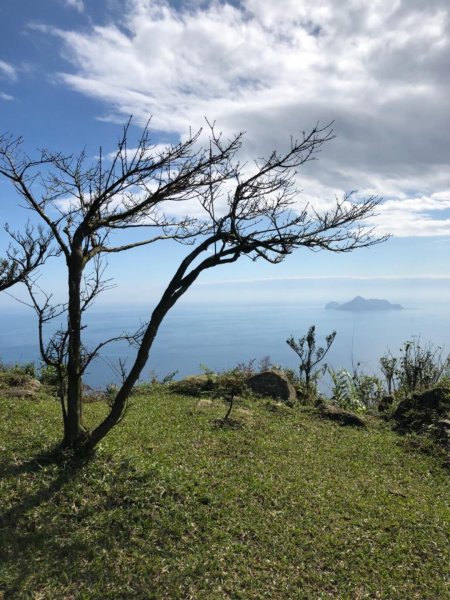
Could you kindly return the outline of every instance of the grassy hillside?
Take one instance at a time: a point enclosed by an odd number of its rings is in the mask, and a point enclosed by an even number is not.
[[[448,474],[435,458],[409,450],[402,439],[377,422],[367,429],[355,429],[319,420],[311,410],[250,401],[235,412],[240,428],[218,428],[213,421],[224,414],[224,404],[172,395],[162,390],[136,396],[125,421],[104,441],[90,464],[55,465],[30,460],[60,438],[59,412],[55,400],[0,399],[1,505],[0,597],[45,599],[112,598],[272,599],[367,598],[441,600],[450,596],[446,581],[450,559],[449,539]],[[86,405],[88,419],[94,419],[105,409],[100,402]]]

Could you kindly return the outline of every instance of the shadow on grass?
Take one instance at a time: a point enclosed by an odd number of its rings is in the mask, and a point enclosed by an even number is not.
[[[45,597],[46,585],[56,585],[56,589],[74,591],[74,586],[101,585],[101,580],[114,580],[120,585],[120,576],[116,572],[123,553],[141,536],[146,553],[151,555],[156,542],[161,551],[169,540],[180,537],[184,524],[160,522],[157,515],[162,496],[171,495],[166,486],[164,491],[155,471],[139,474],[129,462],[106,457],[64,458],[50,451],[19,464],[2,464],[0,474],[0,487],[10,487],[9,506],[0,511],[0,598],[26,597],[27,593],[42,591]],[[146,580],[151,579],[156,567],[150,557],[146,569]],[[129,559],[130,580],[135,559]],[[143,531],[143,514],[148,519]]]
[[[57,444],[37,454],[26,460],[20,461],[16,461],[6,460],[0,461],[0,481],[13,475],[19,475],[23,473],[27,473],[40,472],[45,466],[54,465],[62,470],[73,469],[74,472],[83,466],[93,458],[94,452],[88,455],[77,457],[61,450],[60,444]]]

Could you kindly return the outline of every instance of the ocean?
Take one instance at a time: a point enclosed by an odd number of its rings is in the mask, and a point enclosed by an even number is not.
[[[200,372],[203,366],[220,371],[255,358],[255,364],[268,355],[275,364],[296,368],[298,364],[296,356],[285,342],[291,334],[297,339],[306,333],[310,325],[315,325],[318,346],[324,344],[325,336],[336,330],[337,335],[325,361],[335,369],[344,368],[351,369],[359,363],[358,372],[379,374],[378,359],[389,350],[396,356],[404,342],[415,336],[420,336],[421,341],[443,347],[445,355],[450,352],[450,307],[446,304],[408,306],[402,311],[382,311],[350,312],[325,310],[323,303],[279,302],[266,303],[190,304],[181,302],[173,308],[163,323],[142,376],[142,381],[148,381],[154,371],[159,378],[177,370],[176,378]],[[22,308],[4,308],[0,315],[0,359],[5,363],[39,361],[36,321],[33,311]],[[148,316],[144,307],[126,307],[93,308],[87,319],[83,337],[88,347],[92,347],[101,340],[126,331],[135,331]],[[131,367],[135,350],[123,342],[106,347],[100,358],[92,364],[85,378],[86,383],[97,389],[119,380],[113,366],[123,357]],[[320,387],[328,387],[325,380]]]

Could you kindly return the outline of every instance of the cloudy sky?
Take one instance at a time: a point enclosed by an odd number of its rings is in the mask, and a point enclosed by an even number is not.
[[[204,123],[204,117],[216,122],[224,134],[247,131],[243,153],[248,158],[269,154],[274,149],[288,146],[290,135],[333,120],[336,138],[325,146],[319,159],[301,173],[302,199],[317,205],[355,189],[360,196],[376,194],[385,198],[374,224],[394,237],[383,245],[346,255],[300,252],[278,266],[244,263],[208,274],[202,279],[203,293],[217,281],[270,281],[274,290],[278,282],[312,278],[383,281],[410,278],[444,281],[450,279],[450,144],[450,6],[448,0],[253,0],[235,1],[172,0],[5,0],[0,7],[0,131],[24,136],[27,148],[43,147],[75,153],[84,148],[94,157],[100,145],[112,151],[122,125],[132,113],[137,130],[151,115],[155,143],[173,142]],[[157,266],[144,282],[132,283],[143,293],[162,285],[182,249],[160,247]],[[1,221],[18,225],[26,217],[15,208],[11,192],[4,182],[0,182]],[[117,299],[129,285],[129,256],[120,258],[110,267],[119,284]],[[136,260],[147,261],[147,250],[136,253]]]

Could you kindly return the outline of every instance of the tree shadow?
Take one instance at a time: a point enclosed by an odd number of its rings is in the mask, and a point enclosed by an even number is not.
[[[37,529],[32,516],[40,506],[51,501],[65,485],[75,478],[77,474],[88,465],[93,457],[88,455],[77,457],[62,453],[59,446],[55,446],[38,454],[31,458],[20,463],[8,461],[0,464],[0,485],[5,484],[9,480],[28,475],[35,481],[47,466],[53,466],[55,470],[41,479],[35,489],[28,494],[22,494],[18,500],[0,511],[0,529],[2,533],[2,540],[0,546],[0,563],[5,567],[8,563],[21,562],[20,574],[9,589],[5,589],[0,580],[0,591],[4,591],[4,598],[13,597],[20,591],[21,582],[25,580],[34,568],[33,561],[20,560],[14,549],[19,549],[23,557],[34,555],[33,548],[38,546],[44,532]]]
[[[77,456],[61,450],[61,444],[56,444],[48,448],[25,460],[18,461],[4,460],[0,460],[0,481],[7,477],[24,473],[40,472],[44,466],[55,465],[62,469],[66,469],[70,468],[76,470],[91,460],[94,456],[94,452],[84,455]]]
[[[96,466],[91,456],[76,457],[64,457],[53,449],[19,464],[12,463],[1,465],[0,482],[14,486],[12,479],[21,477],[29,480],[32,490],[15,499],[13,490],[11,504],[0,510],[1,541],[0,546],[0,598],[16,598],[26,591],[30,581],[39,581],[45,587],[45,580],[65,580],[69,586],[73,581],[98,576],[96,568],[88,565],[97,561],[99,553],[104,553],[104,576],[113,575],[113,561],[109,561],[108,556],[131,543],[133,525],[140,516],[142,489],[149,491],[143,511],[152,512],[157,501],[152,492],[155,476],[151,472],[138,474],[127,461],[107,460]],[[165,533],[155,521],[148,532],[149,537],[164,540]],[[97,478],[101,478],[105,471],[109,490],[106,494],[98,486]],[[113,520],[117,510],[120,515],[119,519]]]

